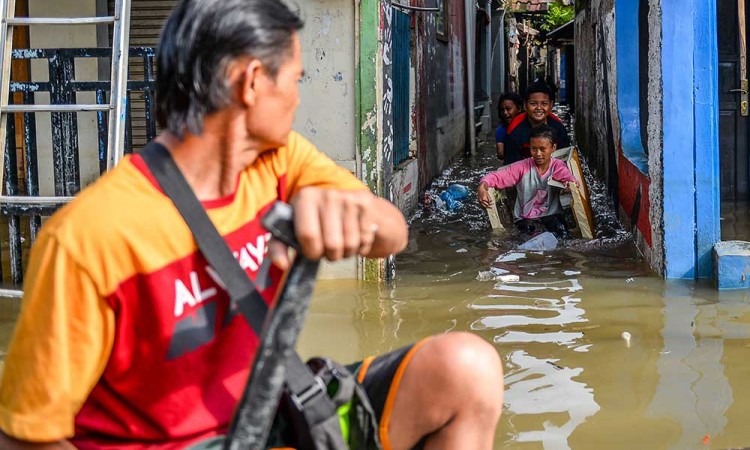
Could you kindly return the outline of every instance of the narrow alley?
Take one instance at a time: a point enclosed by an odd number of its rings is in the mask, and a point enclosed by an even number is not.
[[[504,360],[506,390],[504,414],[495,441],[495,449],[569,449],[632,448],[655,449],[730,448],[746,446],[750,438],[744,419],[750,408],[746,379],[750,364],[743,355],[750,344],[750,296],[746,291],[718,292],[708,283],[665,281],[654,275],[637,250],[631,234],[621,229],[608,205],[602,184],[590,179],[597,217],[597,238],[592,241],[573,240],[550,252],[516,250],[522,238],[492,233],[484,210],[477,204],[474,193],[480,176],[497,165],[493,147],[482,144],[476,156],[460,158],[435,181],[426,194],[426,203],[410,218],[410,245],[396,260],[396,278],[390,286],[321,281],[299,345],[303,354],[331,354],[342,360],[353,360],[399,347],[428,335],[456,331],[471,331],[493,343]],[[473,193],[456,211],[446,211],[435,205],[434,198],[452,182],[467,185]],[[478,281],[478,273],[518,274],[519,282]],[[710,446],[702,444],[710,436]]]
[[[256,338],[270,329],[240,321],[235,295],[168,203],[161,208],[112,202],[108,205],[139,227],[125,226],[92,206],[93,215],[117,231],[117,241],[83,233],[78,248],[94,251],[117,246],[117,259],[70,257],[70,265],[88,281],[90,265],[102,270],[103,289],[65,289],[71,277],[52,262],[42,265],[54,278],[40,278],[30,252],[48,219],[125,160],[141,171],[139,152],[158,136],[167,136],[168,148],[213,133],[204,120],[223,110],[244,147],[218,133],[211,145],[195,145],[195,173],[206,174],[221,151],[265,144],[203,204],[231,250],[224,253],[233,268],[232,253],[273,312],[286,276],[263,216],[278,201],[307,206],[306,188],[345,191],[366,206],[357,214],[361,234],[341,227],[344,242],[354,235],[376,241],[353,247],[350,257],[331,262],[324,257],[296,350],[304,358],[325,356],[344,364],[392,351],[437,334],[467,331],[491,358],[490,343],[502,360],[504,378],[495,363],[483,383],[472,387],[496,387],[502,411],[493,449],[554,450],[644,449],[645,450],[750,449],[750,83],[747,57],[750,0],[297,0],[277,2],[215,2],[248,9],[253,15],[280,6],[296,25],[289,25],[287,45],[256,53],[237,44],[237,52],[220,61],[234,78],[215,78],[230,106],[210,108],[186,93],[177,96],[201,111],[198,132],[163,128],[158,111],[160,90],[177,86],[211,92],[197,82],[164,82],[163,25],[180,4],[213,11],[203,0],[4,0],[4,69],[0,70],[0,375],[17,360],[47,371],[34,351],[10,351],[19,342],[41,341],[49,331],[90,333],[81,339],[100,344],[101,334],[131,360],[109,356],[95,363],[107,370],[114,360],[126,394],[112,390],[111,397],[130,407],[128,393],[145,394],[155,360],[180,376],[200,365],[196,386],[209,379],[224,418],[207,428],[212,437],[231,428],[229,411],[240,401],[226,386],[231,382],[238,392],[252,367],[234,356],[239,348],[252,361],[281,353],[257,351]],[[547,120],[550,104],[578,147],[594,219],[594,238],[564,240],[554,250],[520,250],[525,239],[516,229],[494,231],[476,196],[481,176],[498,169],[498,153],[512,162],[510,102],[527,114],[528,133]],[[195,386],[161,379],[166,388],[142,403],[162,403],[164,391],[206,407],[206,417],[214,421],[213,403]],[[148,166],[118,192],[138,188],[165,202]],[[269,101],[233,94],[257,87],[247,70],[257,60]],[[85,296],[95,307],[71,326],[55,326]],[[124,443],[149,418],[132,422],[113,415]],[[19,333],[11,347],[19,317],[39,316],[40,327]],[[454,206],[440,196],[453,185],[459,185],[470,193]],[[281,141],[254,136],[289,120]],[[179,61],[192,75],[216,75],[213,67]],[[164,446],[172,445],[171,434],[177,427],[153,425]],[[49,317],[21,305],[36,293]],[[323,222],[343,210],[329,205],[314,208]],[[175,37],[174,52],[192,58],[187,43]],[[556,199],[552,181],[532,192]],[[244,21],[243,26],[264,29],[272,20]],[[152,236],[179,237],[174,223],[184,227],[179,244]],[[535,109],[544,109],[544,122],[530,121]],[[158,307],[162,318],[132,304]],[[154,418],[171,417],[173,410],[154,410]],[[210,38],[189,43],[203,52]],[[95,320],[116,318],[111,330]],[[33,379],[24,373],[10,390]],[[183,352],[174,365],[172,343]],[[79,355],[70,358],[75,381]],[[96,387],[111,381],[99,372]],[[144,379],[130,376],[137,363]],[[248,67],[237,72],[233,57]],[[217,55],[231,46],[209,48]],[[216,371],[216,360],[231,368]],[[409,224],[408,246],[402,216]]]

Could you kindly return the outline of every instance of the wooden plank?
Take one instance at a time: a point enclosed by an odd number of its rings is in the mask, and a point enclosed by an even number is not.
[[[577,224],[582,238],[587,239],[593,239],[594,233],[593,223],[591,219],[591,211],[589,202],[582,197],[581,190],[577,187],[571,184],[571,194],[573,215]]]
[[[493,230],[504,230],[505,228],[500,219],[498,211],[496,202],[493,202],[492,206],[486,209],[490,222],[491,226]],[[489,193],[492,198],[496,198],[497,191],[493,188],[489,188]]]
[[[579,183],[578,193],[580,198],[576,201],[575,193],[573,206],[576,219],[582,234],[582,238],[593,239],[594,235],[594,228],[593,213],[590,204],[590,193],[584,175],[578,152],[577,147],[574,147],[568,165]]]
[[[493,188],[489,188],[490,196],[495,200],[492,207],[486,209],[493,230],[504,230],[512,227],[514,222],[509,197],[505,191],[499,191]]]
[[[590,205],[590,194],[585,179],[580,159],[578,153],[577,147],[567,147],[554,152],[552,156],[556,158],[564,161],[578,182],[578,187],[575,192],[571,192],[573,215],[575,219],[582,238],[587,239],[593,239],[595,230],[594,226],[593,215]]]

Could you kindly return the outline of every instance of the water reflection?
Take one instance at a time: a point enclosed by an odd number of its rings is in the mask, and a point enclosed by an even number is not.
[[[591,193],[599,210],[596,240],[568,242],[553,252],[518,251],[519,236],[491,232],[481,209],[471,200],[458,211],[440,211],[428,200],[451,182],[461,182],[474,189],[479,175],[490,169],[491,152],[463,160],[444,175],[427,195],[428,203],[412,219],[408,251],[396,258],[397,278],[391,287],[335,282],[321,282],[299,347],[303,354],[325,353],[346,361],[386,351],[433,334],[454,330],[471,331],[495,345],[505,364],[505,411],[497,431],[495,449],[671,449],[738,448],[750,446],[750,427],[744,426],[750,409],[750,391],[745,382],[750,374],[750,297],[745,291],[717,293],[709,284],[667,283],[653,276],[638,254],[627,231],[620,229],[595,183]],[[479,271],[518,275],[518,282],[477,281]],[[632,336],[629,347],[620,335],[626,331]]]
[[[511,369],[505,378],[506,387],[505,400],[510,422],[519,415],[529,415],[545,419],[539,428],[521,432],[516,426],[511,442],[537,442],[550,449],[569,449],[568,440],[573,431],[589,417],[595,414],[601,407],[594,401],[593,390],[575,379],[582,375],[583,369],[563,367],[558,364],[559,359],[541,359],[531,356],[521,349],[508,354],[508,365]],[[553,415],[568,416],[560,420],[555,421]]]

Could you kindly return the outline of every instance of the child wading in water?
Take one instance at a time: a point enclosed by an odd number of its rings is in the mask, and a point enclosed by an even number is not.
[[[521,111],[523,107],[523,100],[520,95],[514,92],[506,92],[501,95],[498,100],[498,117],[500,121],[500,125],[496,129],[495,133],[496,151],[498,157],[501,161],[505,159],[504,152],[504,141],[507,134],[507,129],[513,120]]]
[[[530,149],[531,157],[514,163],[486,175],[482,178],[478,190],[478,200],[483,207],[491,207],[494,201],[489,192],[489,188],[503,189],[515,186],[518,193],[513,212],[516,227],[522,232],[533,235],[546,231],[552,232],[559,238],[566,239],[570,237],[563,217],[563,210],[559,198],[560,188],[549,185],[551,179],[559,182],[566,186],[570,183],[578,184],[576,179],[563,161],[550,157],[556,149],[556,138],[552,129],[544,124],[532,129],[530,137]]]

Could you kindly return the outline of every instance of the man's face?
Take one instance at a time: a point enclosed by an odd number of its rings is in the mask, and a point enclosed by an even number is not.
[[[551,110],[551,102],[549,96],[544,93],[532,93],[526,103],[526,113],[532,123],[535,124],[545,122]]]
[[[545,137],[534,137],[530,139],[530,153],[535,163],[539,167],[543,167],[547,165],[551,159],[551,154],[556,150],[556,145],[549,139]]]
[[[505,124],[509,125],[513,118],[519,113],[519,109],[515,103],[511,100],[504,100],[501,104],[502,119]]]
[[[288,141],[288,136],[291,131],[296,111],[300,101],[299,96],[298,85],[303,73],[300,42],[298,35],[294,33],[291,55],[280,67],[275,80],[269,73],[264,70],[257,76],[254,86],[257,98],[256,103],[249,112],[247,120],[248,133],[255,139],[261,143],[262,151],[286,145]]]

